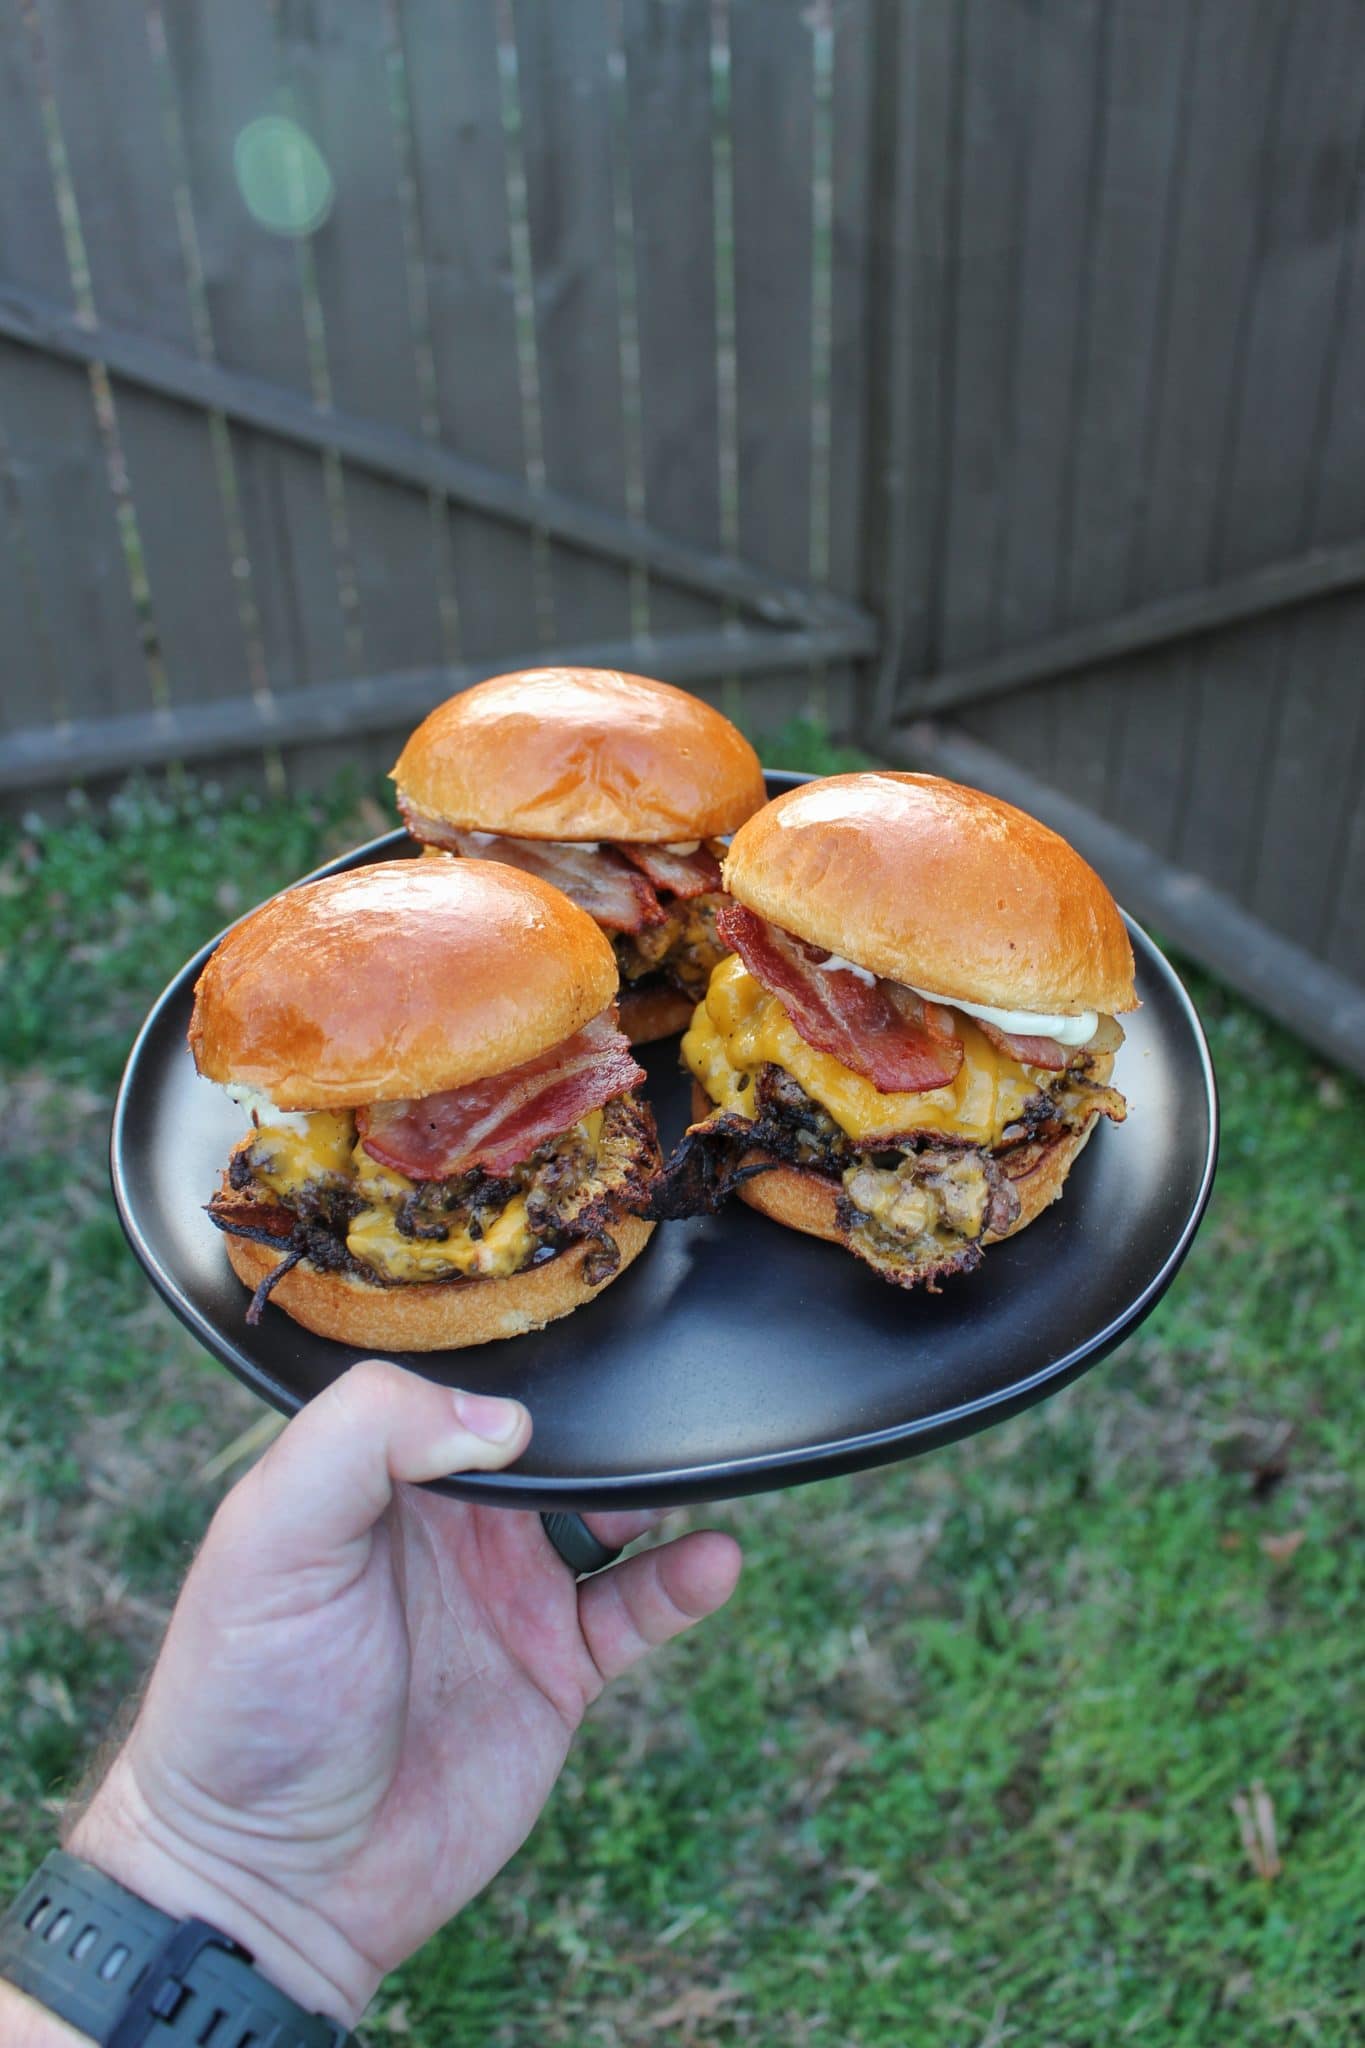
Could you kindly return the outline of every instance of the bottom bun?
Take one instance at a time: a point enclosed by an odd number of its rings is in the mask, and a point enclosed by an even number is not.
[[[851,1233],[838,1221],[837,1205],[841,1184],[808,1169],[779,1163],[745,1181],[738,1189],[739,1198],[754,1209],[791,1228],[848,1247]],[[1020,1202],[1020,1213],[1007,1232],[985,1232],[982,1244],[996,1243],[1021,1231],[1061,1194],[1069,1171],[1100,1121],[1096,1112],[1081,1130],[1047,1144],[1021,1149],[1018,1162],[1024,1170],[1010,1174],[1008,1154],[1002,1162]],[[703,1121],[717,1107],[694,1080],[692,1102],[694,1121]],[[756,1147],[739,1158],[738,1169],[759,1163],[773,1156]]]
[[[294,1267],[273,1287],[268,1300],[314,1333],[357,1347],[396,1351],[453,1350],[521,1335],[566,1315],[597,1294],[638,1257],[656,1225],[632,1216],[622,1216],[609,1227],[622,1255],[615,1273],[595,1287],[583,1277],[582,1267],[592,1245],[576,1244],[552,1259],[508,1277],[374,1286],[344,1274],[323,1273],[304,1262]],[[239,1279],[253,1292],[284,1255],[254,1240],[227,1236],[227,1255]]]
[[[645,1044],[680,1033],[686,1029],[696,1006],[694,1001],[667,982],[654,981],[639,987],[623,985],[619,999],[620,1026],[633,1045]]]

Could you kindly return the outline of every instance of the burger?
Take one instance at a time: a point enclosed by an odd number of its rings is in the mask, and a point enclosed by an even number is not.
[[[783,794],[736,833],[723,871],[729,898],[716,920],[727,949],[681,1043],[693,1081],[694,1122],[656,1186],[652,1214],[679,1217],[713,1208],[731,1192],[779,1222],[846,1247],[888,1281],[908,1288],[976,1267],[987,1245],[1020,1231],[1060,1194],[1071,1167],[1102,1116],[1122,1122],[1127,1105],[1109,1081],[1123,1034],[1113,1015],[1136,1007],[1133,959],[1122,917],[1102,881],[1063,839],[1023,812],[986,794],[928,775],[882,772],[832,776]]]
[[[652,1114],[635,1091],[643,1076],[616,1021],[616,959],[596,924],[549,884],[503,865],[407,859],[363,867],[288,890],[233,928],[212,955],[197,984],[189,1040],[198,1072],[225,1088],[251,1119],[207,1211],[226,1238],[231,1266],[252,1295],[247,1321],[258,1321],[268,1297],[308,1329],[355,1346],[415,1351],[463,1347],[536,1329],[585,1302],[638,1256],[654,1226],[637,1213],[660,1160]]]
[[[724,716],[688,693],[642,676],[587,668],[541,668],[492,678],[441,704],[413,733],[391,774],[407,829],[430,850],[505,863],[552,883],[588,913],[610,938],[621,976],[621,1025],[634,1044],[682,1030],[723,952],[714,921],[721,902],[721,840],[762,807],[766,791],[753,748]]]

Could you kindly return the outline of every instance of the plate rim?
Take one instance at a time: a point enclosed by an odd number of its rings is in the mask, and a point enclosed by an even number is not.
[[[634,1507],[716,1500],[780,1489],[895,1461],[977,1433],[1060,1391],[1106,1356],[1149,1315],[1182,1267],[1207,1208],[1216,1174],[1220,1140],[1220,1108],[1213,1060],[1198,1012],[1174,966],[1143,927],[1119,906],[1131,938],[1150,969],[1166,980],[1198,1057],[1208,1134],[1195,1197],[1157,1273],[1106,1325],[1026,1378],[933,1415],[798,1447],[670,1468],[656,1475],[616,1474],[592,1478],[522,1474],[515,1471],[459,1475],[430,1482],[433,1489],[453,1497],[512,1508]],[[129,1187],[126,1133],[146,1047],[167,1008],[179,1000],[238,918],[223,928],[184,963],[153,1002],[129,1049],[113,1106],[109,1137],[109,1175],[116,1211],[130,1247],[155,1291],[207,1352],[286,1418],[307,1405],[198,1309],[147,1243]],[[341,854],[285,885],[286,889],[369,863],[410,842],[399,826]],[[816,777],[793,771],[764,771],[768,783],[791,788]]]

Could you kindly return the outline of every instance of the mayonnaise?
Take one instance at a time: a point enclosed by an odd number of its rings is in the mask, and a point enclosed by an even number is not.
[[[1087,1045],[1098,1027],[1098,1013],[1087,1011],[1074,1015],[1038,1013],[1001,1009],[919,989],[914,990],[923,1000],[955,1009],[987,1023],[1012,1036],[1047,1038],[1067,1048]],[[835,954],[818,963],[820,972],[848,972],[870,986],[878,977],[870,971]]]
[[[279,1109],[264,1092],[243,1084],[221,1084],[225,1093],[260,1126],[286,1129],[302,1134],[308,1129],[307,1112],[289,1112]]]

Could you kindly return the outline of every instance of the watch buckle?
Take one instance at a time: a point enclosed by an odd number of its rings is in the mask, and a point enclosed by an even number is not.
[[[143,2048],[154,2022],[171,2020],[186,1986],[186,1976],[196,1959],[208,1949],[218,1949],[251,1965],[253,1954],[246,1946],[203,1921],[188,1918],[172,1928],[163,1944],[151,1955],[123,2013],[106,2040],[105,2048]]]

